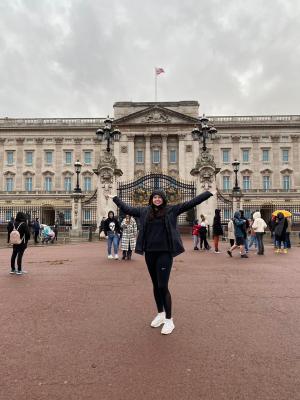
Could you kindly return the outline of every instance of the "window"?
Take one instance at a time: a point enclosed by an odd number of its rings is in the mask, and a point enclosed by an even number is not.
[[[144,163],[144,151],[139,149],[137,150],[136,151],[136,162],[137,164],[141,164]]]
[[[50,177],[45,177],[45,191],[51,191],[52,189],[52,178]]]
[[[242,158],[243,162],[249,162],[249,149],[243,149],[242,152]]]
[[[26,151],[25,154],[25,161],[26,165],[32,165],[33,163],[33,152],[31,151]]]
[[[171,149],[169,152],[169,162],[172,163],[176,163],[177,161],[177,153],[176,149]]]
[[[14,151],[8,151],[6,152],[7,158],[7,165],[13,165],[14,163]]]
[[[32,177],[26,177],[25,180],[25,191],[32,191]]]
[[[248,176],[243,176],[243,189],[245,190],[249,190],[250,188],[250,177]]]
[[[289,160],[289,150],[287,149],[282,149],[282,161],[284,162],[288,162]]]
[[[160,162],[160,150],[156,149],[157,150],[153,150],[152,157],[153,155],[153,163],[155,164],[159,164]]]
[[[8,177],[7,179],[6,177],[6,191],[9,192],[13,191],[14,187],[13,189],[13,179],[12,177]]]
[[[263,149],[262,154],[262,161],[265,162],[269,162],[269,149]]]
[[[268,190],[272,187],[271,186],[270,176],[263,176],[263,188],[264,190]]]
[[[223,163],[228,163],[230,162],[229,151],[228,149],[224,149],[226,150],[222,150],[222,155]]]
[[[72,178],[70,177],[65,177],[64,180],[64,190],[70,192],[72,191]]]
[[[7,212],[6,210],[5,217],[6,221],[10,221],[13,216],[13,214],[12,210],[8,210]]]
[[[65,164],[70,165],[72,164],[72,152],[70,151],[65,151]]]
[[[46,151],[45,154],[45,163],[48,165],[52,165],[53,159],[53,152],[51,151]]]
[[[92,155],[91,151],[84,151],[84,163],[87,164],[91,164],[92,162]]]
[[[69,209],[67,209],[63,211],[65,222],[70,223],[71,221],[71,210]]]
[[[230,188],[230,177],[228,176],[223,176],[223,190],[229,190]]]
[[[92,190],[92,186],[91,177],[84,177],[84,191],[90,191]]]
[[[85,209],[84,212],[84,220],[86,221],[90,221],[91,219],[91,210],[87,209]]]
[[[290,185],[291,187],[290,183],[291,179],[290,181],[290,177],[289,175],[285,175],[284,177],[283,175],[283,189],[287,191],[290,190]]]

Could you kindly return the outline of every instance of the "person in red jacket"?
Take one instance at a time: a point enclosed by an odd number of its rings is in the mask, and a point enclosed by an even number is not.
[[[198,248],[200,238],[199,237],[199,232],[200,226],[197,218],[197,220],[194,221],[192,229],[192,233],[194,246],[194,250],[199,250],[199,246]]]

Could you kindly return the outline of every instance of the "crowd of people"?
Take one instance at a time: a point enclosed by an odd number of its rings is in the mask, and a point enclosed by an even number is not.
[[[268,224],[263,219],[259,211],[254,212],[248,220],[245,216],[243,210],[236,211],[232,219],[230,219],[227,225],[227,237],[221,222],[220,210],[216,208],[212,228],[213,243],[211,247],[207,240],[207,235],[210,228],[204,215],[201,215],[201,222],[195,220],[193,225],[192,232],[194,250],[209,250],[213,248],[215,253],[220,253],[219,246],[220,239],[228,240],[230,246],[226,253],[232,258],[234,250],[239,249],[241,258],[248,258],[249,251],[254,247],[257,255],[264,255],[264,235],[269,228],[274,247],[275,253],[287,253],[289,247],[291,249],[290,235],[292,222],[290,217],[285,217],[283,212],[279,212],[272,216]]]

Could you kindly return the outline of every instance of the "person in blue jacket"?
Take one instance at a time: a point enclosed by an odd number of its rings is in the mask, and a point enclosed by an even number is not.
[[[139,219],[139,231],[136,243],[135,252],[139,254],[145,254],[145,259],[152,282],[154,295],[158,313],[151,323],[151,327],[158,327],[163,325],[161,332],[163,334],[171,334],[175,327],[172,317],[172,304],[171,295],[168,286],[169,279],[173,261],[173,258],[185,251],[184,250],[179,231],[177,227],[177,217],[181,214],[201,203],[211,197],[214,193],[207,191],[189,201],[175,205],[167,205],[167,196],[163,190],[154,190],[149,199],[149,205],[146,207],[132,207],[124,203],[121,199],[116,196],[110,196],[114,202],[125,214],[130,215]]]
[[[239,247],[240,249],[241,258],[248,258],[248,256],[245,251],[245,220],[241,217],[241,213],[237,210],[234,214],[233,222],[234,228],[235,238],[235,242],[234,244],[227,252],[230,257],[232,257],[232,251]]]

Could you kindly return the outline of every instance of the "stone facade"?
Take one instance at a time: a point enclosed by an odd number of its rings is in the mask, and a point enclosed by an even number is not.
[[[130,181],[149,172],[160,172],[181,180],[191,181],[199,179],[196,174],[191,174],[199,162],[201,144],[192,140],[191,131],[197,125],[199,116],[199,104],[195,101],[184,101],[180,102],[148,103],[118,102],[114,104],[114,124],[122,133],[119,141],[112,144],[112,153],[116,162],[107,181],[96,172],[102,168],[99,164],[105,153],[105,143],[99,143],[94,132],[103,125],[104,118],[86,119],[0,119],[0,166],[2,173],[0,177],[0,219],[5,223],[17,200],[19,208],[21,204],[27,207],[32,217],[46,215],[53,220],[60,212],[68,216],[72,207],[71,195],[76,183],[76,175],[74,171],[74,162],[78,159],[83,164],[80,176],[80,185],[86,198],[83,202],[83,223],[98,222],[103,210],[96,212],[88,200],[98,187],[98,192],[110,190],[109,185],[115,189],[117,180]],[[300,170],[299,158],[300,116],[208,116],[209,120],[218,129],[217,138],[213,141],[208,140],[207,146],[217,168],[216,185],[226,198],[234,186],[234,175],[231,163],[235,159],[240,160],[239,183],[243,192],[243,202],[289,202],[296,205],[300,204]]]

